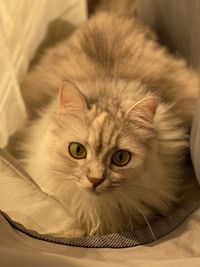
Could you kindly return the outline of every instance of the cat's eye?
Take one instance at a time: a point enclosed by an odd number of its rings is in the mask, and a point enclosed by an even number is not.
[[[118,151],[114,153],[112,157],[111,162],[117,166],[121,167],[127,165],[129,162],[131,158],[131,153],[129,151],[125,150],[118,150]]]
[[[69,148],[69,152],[72,157],[76,159],[81,159],[86,158],[87,154],[86,148],[81,144],[80,143],[72,142],[74,143],[70,143]]]

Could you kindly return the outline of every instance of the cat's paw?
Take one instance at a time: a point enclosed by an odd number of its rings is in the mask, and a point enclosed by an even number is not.
[[[50,235],[52,235],[56,237],[74,238],[78,238],[86,236],[86,231],[82,230],[84,229],[79,228],[75,228],[73,229],[67,230],[63,230],[63,231],[56,233]]]

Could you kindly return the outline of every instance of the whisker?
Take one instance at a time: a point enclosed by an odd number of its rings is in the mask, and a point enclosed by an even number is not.
[[[71,176],[72,175],[66,175],[65,173],[52,169],[51,172],[51,174],[55,175],[54,179],[60,180],[64,180],[66,181],[73,180],[71,181],[75,180],[77,181],[81,179],[79,177],[75,175]]]
[[[139,212],[141,214],[145,221],[152,236],[155,242],[157,240],[155,235],[150,224],[148,220],[140,208],[134,203],[134,205]]]
[[[123,184],[120,182],[113,182],[110,184],[116,186],[114,185],[118,186],[121,186]]]
[[[120,184],[112,184],[108,187],[112,188],[113,186],[113,188],[116,187],[120,187],[122,185]]]
[[[129,191],[131,190],[134,191],[132,190],[136,190],[138,189],[141,194],[150,194],[148,195],[156,194],[160,196],[160,197],[164,197],[163,196],[160,191],[157,191],[152,188],[151,189],[149,188],[144,187],[135,185],[134,186],[133,188],[132,186],[130,190],[130,186],[126,184],[123,184],[123,188]]]

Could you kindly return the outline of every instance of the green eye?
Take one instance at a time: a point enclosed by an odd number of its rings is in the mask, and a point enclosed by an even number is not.
[[[72,157],[76,159],[81,159],[86,158],[87,154],[86,148],[81,144],[79,143],[74,142],[70,144],[69,147],[69,152]]]
[[[118,167],[124,166],[128,164],[131,158],[131,153],[129,151],[125,150],[119,150],[113,154],[111,162],[117,166],[120,166]]]

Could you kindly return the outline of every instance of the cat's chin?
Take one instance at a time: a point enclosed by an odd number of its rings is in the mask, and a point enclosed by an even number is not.
[[[100,190],[96,188],[90,187],[85,187],[84,190],[90,194],[95,195],[99,195],[103,193],[104,191],[105,190]]]
[[[106,189],[105,191],[105,187],[104,189],[99,187],[95,188],[91,186],[80,186],[82,187],[82,191],[83,190],[89,194],[94,195],[92,196],[96,195],[97,196],[102,194],[105,193]]]

